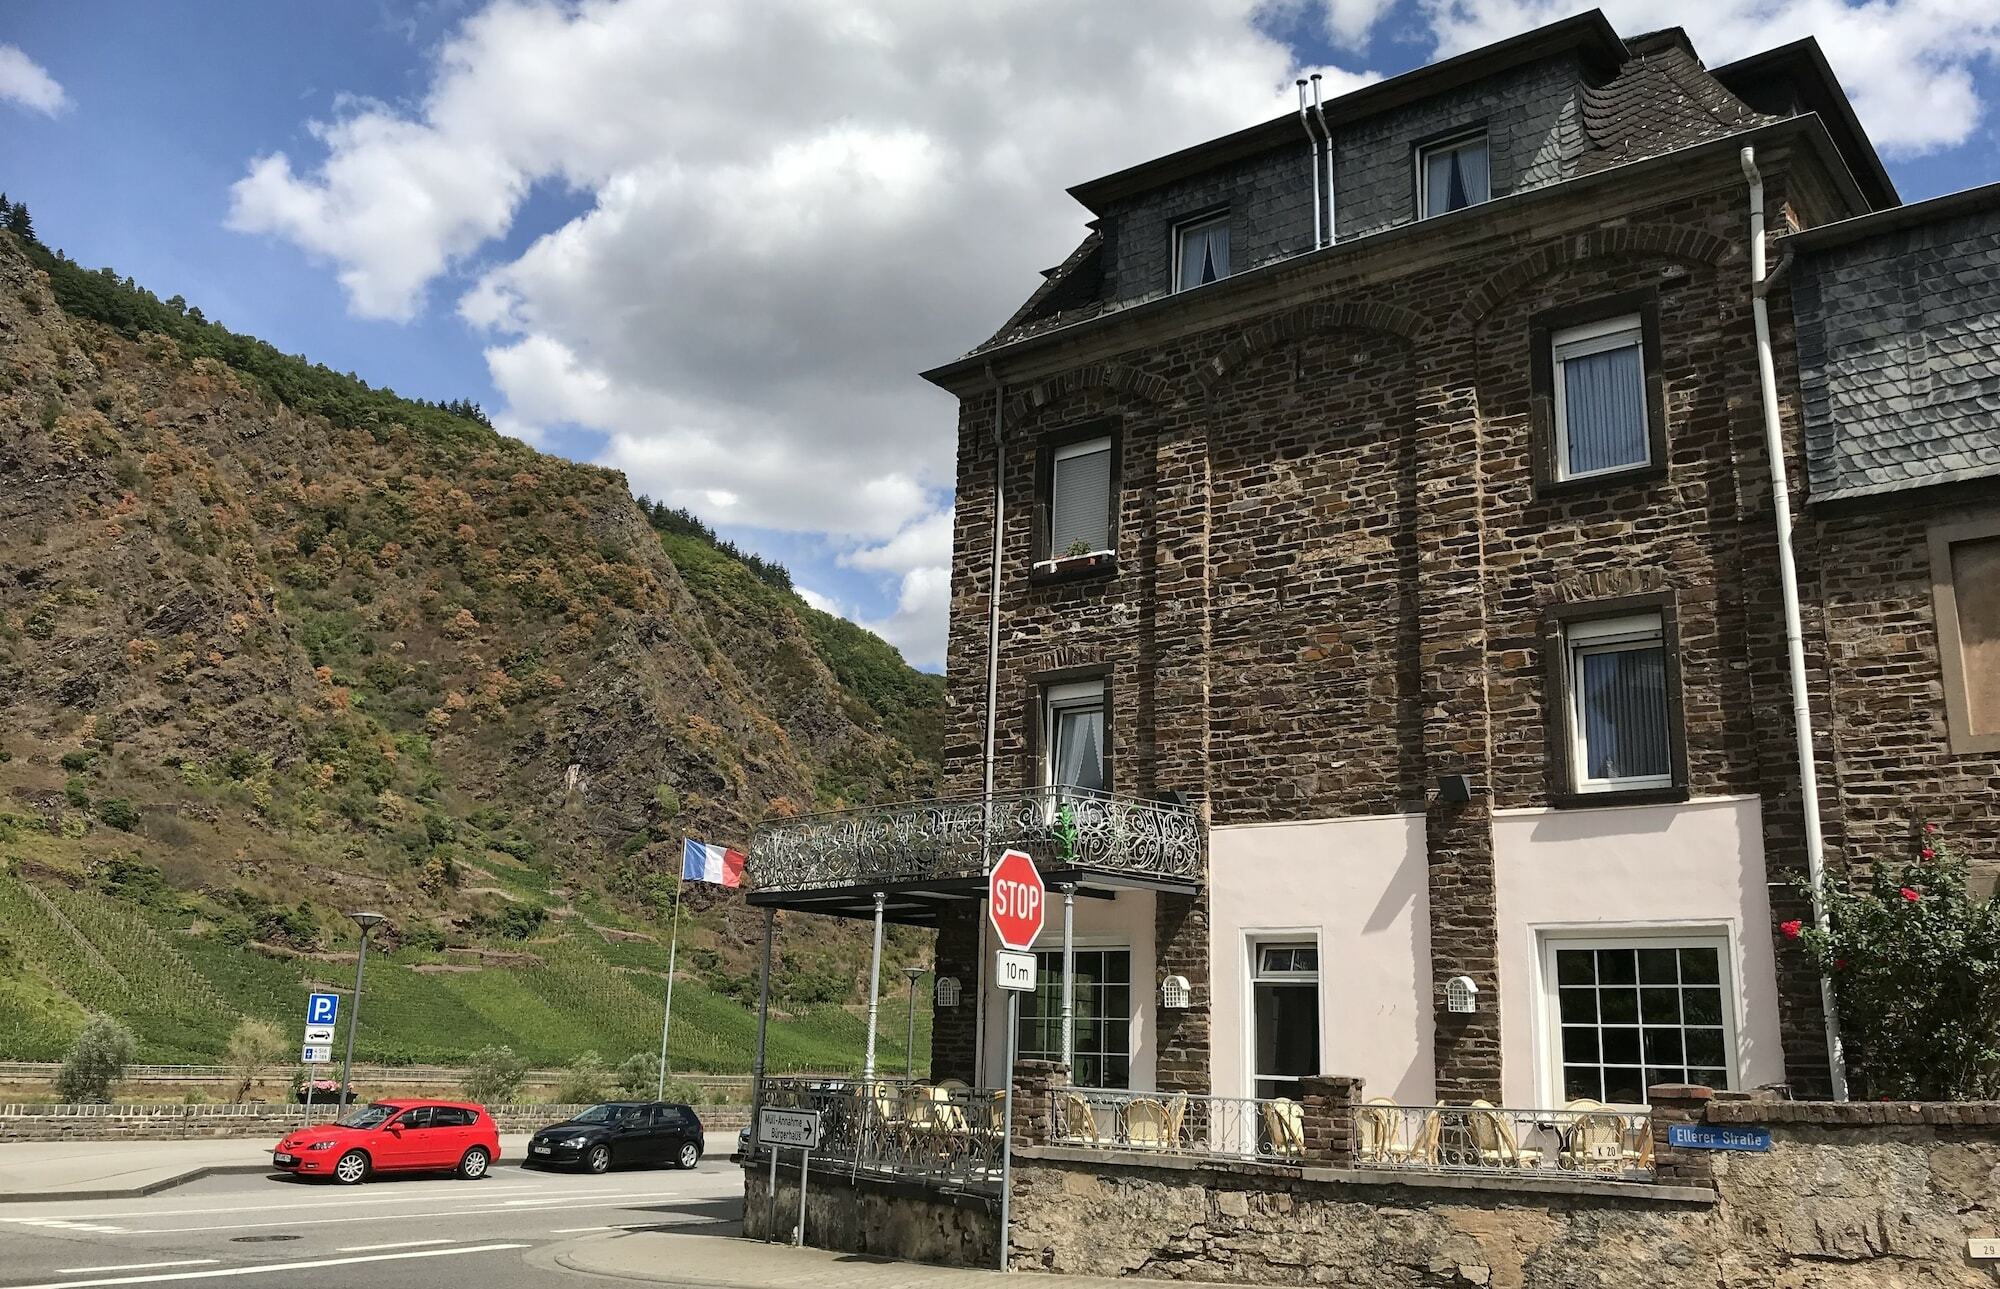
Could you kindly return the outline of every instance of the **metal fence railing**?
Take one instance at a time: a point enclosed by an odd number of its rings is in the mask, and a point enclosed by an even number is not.
[[[852,1174],[887,1175],[948,1189],[997,1191],[1000,1183],[1003,1105],[1001,1092],[949,1082],[937,1085],[891,1080],[863,1082],[798,1078],[766,1078],[760,1103],[767,1108],[817,1110],[821,1115],[822,1139],[812,1156],[817,1166],[846,1166]]]
[[[1299,1103],[1286,1098],[1258,1099],[1073,1087],[1055,1089],[1051,1099],[1051,1143],[1088,1149],[1171,1153],[1191,1156],[1277,1162],[1302,1162],[1304,1155],[1303,1111]]]
[[[1563,1109],[1509,1109],[1478,1103],[1468,1106],[1407,1106],[1374,1102],[1353,1108],[1355,1163],[1361,1167],[1439,1172],[1518,1173],[1526,1171],[1553,1171],[1615,1179],[1646,1180],[1654,1172],[1650,1114],[1619,1110],[1592,1103],[1575,1103]]]

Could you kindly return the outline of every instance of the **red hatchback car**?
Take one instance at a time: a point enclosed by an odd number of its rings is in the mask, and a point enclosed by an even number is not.
[[[338,1123],[309,1126],[287,1135],[272,1151],[275,1167],[302,1175],[330,1177],[340,1184],[357,1184],[375,1172],[406,1171],[452,1172],[464,1179],[481,1178],[500,1155],[497,1127],[479,1104],[422,1100],[378,1101],[356,1109]]]

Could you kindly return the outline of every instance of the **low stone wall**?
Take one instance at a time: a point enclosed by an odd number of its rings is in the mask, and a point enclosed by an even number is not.
[[[917,1184],[852,1177],[835,1167],[823,1179],[816,1171],[807,1178],[806,1244],[820,1248],[951,1266],[995,1268],[999,1248],[997,1199],[924,1187]],[[771,1234],[773,1209],[769,1201],[769,1164],[745,1164],[744,1237],[762,1240]],[[780,1165],[775,1211],[777,1239],[790,1241],[799,1216],[799,1170],[795,1152],[788,1152]]]
[[[1907,1106],[1698,1100],[1693,1121],[1772,1129],[1773,1149],[1765,1153],[1678,1151],[1673,1186],[1561,1178],[1420,1176],[1375,1170],[1219,1164],[1030,1146],[1017,1151],[1010,1254],[1016,1268],[1078,1274],[1296,1285],[1547,1287],[1708,1286],[1801,1289],[1900,1289],[1904,1286],[1995,1286],[1997,1264],[1970,1259],[1967,1239],[2000,1235],[2000,1105]]]
[[[307,1123],[305,1106],[292,1104],[250,1103],[221,1105],[0,1105],[0,1143],[75,1140],[175,1140],[205,1138],[276,1138]],[[582,1109],[582,1105],[515,1105],[488,1107],[502,1134],[524,1133],[567,1118]],[[737,1133],[748,1121],[748,1107],[738,1105],[697,1107],[712,1155],[733,1152]],[[329,1103],[314,1105],[311,1122],[320,1122],[332,1117],[336,1108]]]

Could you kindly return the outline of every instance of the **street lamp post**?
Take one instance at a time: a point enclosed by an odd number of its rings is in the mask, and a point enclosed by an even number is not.
[[[340,1092],[340,1107],[343,1113],[349,1100],[350,1080],[355,1034],[359,1018],[363,978],[369,934],[375,928],[388,920],[386,916],[376,912],[358,911],[347,914],[360,928],[361,934],[353,996],[349,1010]]]
[[[914,996],[917,983],[924,974],[926,969],[920,966],[907,966],[904,970],[909,983],[909,994],[907,1012],[906,1043],[906,1081],[914,1081]]]

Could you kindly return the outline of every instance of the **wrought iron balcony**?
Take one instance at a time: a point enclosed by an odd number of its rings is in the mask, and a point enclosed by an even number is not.
[[[1194,811],[1184,805],[1062,788],[1044,788],[984,797],[907,802],[875,807],[767,820],[753,834],[748,866],[750,881],[758,894],[914,886],[983,879],[989,858],[1009,848],[1027,851],[1047,874],[1073,873],[1084,882],[1186,889],[1201,880],[1206,829]]]

